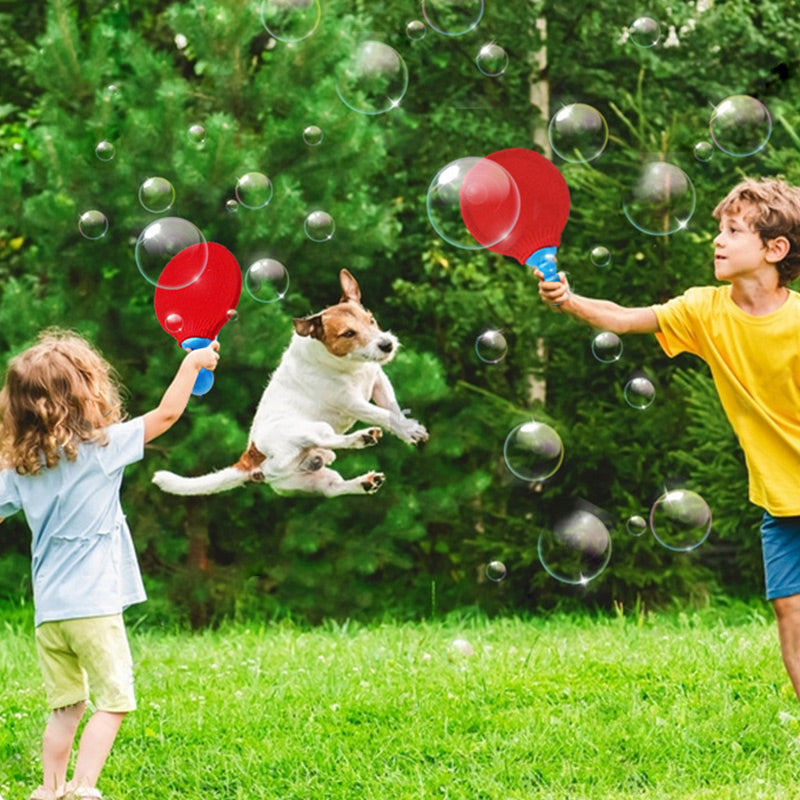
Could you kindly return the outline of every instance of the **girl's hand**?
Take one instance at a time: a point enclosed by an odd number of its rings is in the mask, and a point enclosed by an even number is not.
[[[220,346],[218,341],[214,340],[210,345],[189,352],[185,359],[198,371],[203,368],[214,372],[219,360],[219,350]]]

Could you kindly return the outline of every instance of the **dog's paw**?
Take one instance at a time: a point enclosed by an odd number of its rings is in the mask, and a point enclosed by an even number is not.
[[[324,459],[320,454],[316,453],[309,456],[302,461],[299,466],[300,471],[305,472],[315,472],[321,470],[325,465]]]
[[[429,436],[427,429],[420,423],[413,419],[405,418],[399,428],[398,435],[404,442],[414,445],[419,445],[428,440]]]
[[[364,447],[372,446],[376,445],[382,436],[382,429],[378,427],[363,430],[362,436],[362,440]]]
[[[365,494],[372,494],[378,491],[384,482],[385,480],[385,474],[378,472],[370,472],[365,475],[362,484]]]

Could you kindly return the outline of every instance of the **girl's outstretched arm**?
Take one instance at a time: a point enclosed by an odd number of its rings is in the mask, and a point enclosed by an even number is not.
[[[174,378],[165,392],[158,406],[143,415],[145,428],[145,442],[149,442],[165,432],[180,418],[190,398],[199,371],[203,368],[213,371],[219,359],[219,342],[213,341],[209,346],[189,352],[181,363]]]

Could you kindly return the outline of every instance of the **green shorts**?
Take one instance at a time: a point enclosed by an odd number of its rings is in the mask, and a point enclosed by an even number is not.
[[[122,615],[117,615],[47,622],[37,626],[35,633],[38,658],[44,681],[48,705],[52,709],[58,709],[85,701],[92,697],[97,710],[121,713],[135,710],[136,704],[133,683],[132,660]]]

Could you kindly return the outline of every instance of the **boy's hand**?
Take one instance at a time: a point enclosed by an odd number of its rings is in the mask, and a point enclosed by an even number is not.
[[[212,371],[216,368],[219,358],[219,341],[213,340],[210,345],[194,350],[190,351],[185,359],[198,371],[202,368]]]
[[[533,272],[539,281],[538,291],[541,299],[547,304],[551,306],[562,306],[569,298],[571,294],[570,288],[564,272],[559,272],[559,281],[547,281],[540,270],[537,269]]]

